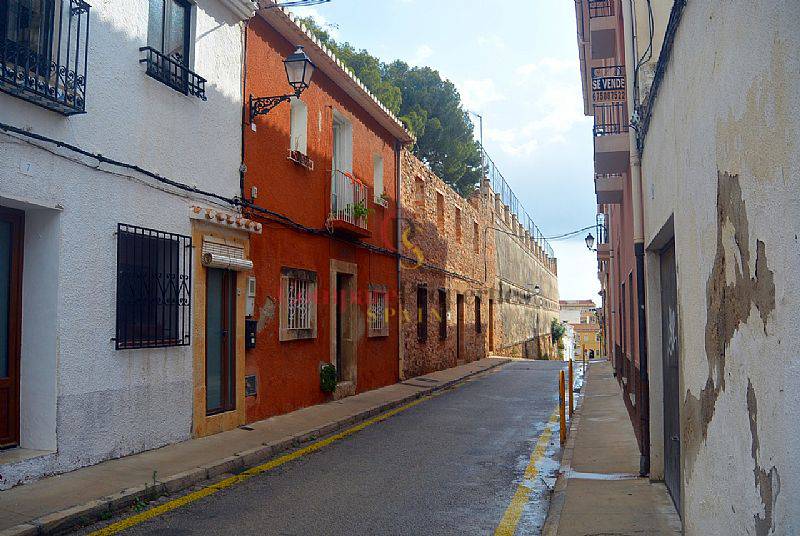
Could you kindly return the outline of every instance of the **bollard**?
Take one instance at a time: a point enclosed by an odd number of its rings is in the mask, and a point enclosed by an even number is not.
[[[574,360],[570,359],[568,367],[569,373],[569,389],[568,393],[569,397],[569,413],[570,419],[574,412],[574,380],[573,365],[573,361]]]
[[[561,370],[559,376],[559,404],[560,426],[560,444],[563,446],[566,440],[565,404],[565,375],[563,370]]]
[[[584,379],[585,381],[586,363],[586,357],[584,354],[583,359],[583,366],[582,370]]]

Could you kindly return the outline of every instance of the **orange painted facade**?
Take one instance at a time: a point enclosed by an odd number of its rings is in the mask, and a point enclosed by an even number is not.
[[[290,105],[287,101],[254,120],[256,131],[244,124],[244,198],[272,212],[288,217],[293,223],[250,209],[250,216],[264,224],[264,232],[252,242],[251,253],[256,281],[255,318],[257,322],[256,347],[246,351],[245,375],[256,375],[257,394],[246,397],[246,417],[249,422],[398,382],[399,377],[397,299],[398,278],[397,241],[395,228],[400,140],[388,130],[346,90],[318,67],[308,89],[300,96],[307,108],[307,156],[313,160],[313,171],[287,158],[290,147]],[[359,237],[341,233],[330,224],[335,115],[348,121],[352,128],[352,176],[368,187],[366,229]],[[257,15],[248,23],[247,34],[245,97],[290,94],[282,61],[301,43],[290,42],[263,17]],[[302,270],[316,275],[315,336],[282,341],[281,316],[286,303],[281,275],[287,270]],[[336,362],[336,345],[342,341],[337,330],[350,329],[352,354],[347,356],[349,377],[341,379],[334,394],[325,394],[320,387],[320,365]],[[369,332],[368,297],[372,285],[386,290],[388,334],[379,335]],[[375,157],[382,157],[385,207],[375,201],[373,179]],[[344,301],[336,297],[337,273],[342,272],[341,281],[347,281]],[[338,325],[336,303],[343,311]],[[347,77],[346,72],[333,75]]]

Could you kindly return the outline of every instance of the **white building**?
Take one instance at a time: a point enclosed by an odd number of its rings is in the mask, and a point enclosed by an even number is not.
[[[0,408],[0,446],[13,448],[0,451],[0,490],[23,481],[191,438],[194,400],[198,387],[198,344],[206,341],[197,320],[205,311],[205,274],[198,257],[214,226],[199,221],[211,215],[223,238],[236,235],[246,253],[247,233],[261,229],[238,218],[232,204],[167,184],[141,170],[229,199],[240,195],[243,23],[256,8],[249,0],[109,0],[90,6],[81,0],[19,2],[12,0],[0,4],[0,20],[15,20],[17,24],[0,26],[0,128],[0,289],[11,289],[0,295]],[[88,154],[98,154],[136,169],[97,160]],[[59,146],[45,138],[65,142],[73,147]]]

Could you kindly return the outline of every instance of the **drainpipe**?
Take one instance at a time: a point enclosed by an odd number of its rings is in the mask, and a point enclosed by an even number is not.
[[[402,143],[399,141],[395,141],[395,154],[396,170],[395,175],[396,215],[396,238],[397,262],[397,312],[398,336],[398,372],[400,381],[404,380],[404,354],[402,330],[402,321],[403,313],[401,309],[401,273],[402,265],[400,256],[402,211],[401,196],[402,164]]]
[[[247,46],[248,22],[246,19],[243,23],[243,27],[242,66],[242,89],[241,93],[242,97],[242,116],[241,139],[241,160],[239,169],[240,177],[240,199],[243,200],[247,199],[245,192],[245,174],[246,170],[245,161],[245,135],[247,107],[245,95],[247,87]]]
[[[650,473],[649,391],[648,364],[647,353],[645,297],[644,250],[643,204],[642,191],[641,162],[636,136],[629,131],[630,162],[632,193],[633,235],[637,285],[637,304],[639,372],[638,390],[636,401],[641,437],[640,475],[644,476]],[[626,61],[626,78],[629,82],[637,77],[636,66],[638,59],[635,31],[636,22],[632,2],[622,2],[623,8],[625,49],[630,51],[628,61]],[[627,100],[629,108],[636,108],[638,104],[634,84],[626,84]]]

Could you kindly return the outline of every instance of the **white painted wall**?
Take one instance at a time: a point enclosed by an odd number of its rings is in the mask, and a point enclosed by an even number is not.
[[[117,223],[127,223],[185,235],[191,234],[189,214],[190,197],[145,178],[118,176],[119,170],[73,154],[50,145],[43,149],[0,133],[0,205],[26,210],[21,397],[21,447],[57,452],[14,465],[0,463],[0,490],[23,481],[190,438],[193,396],[191,347],[114,351]],[[86,114],[68,118],[13,97],[0,93],[0,122],[27,129],[162,174],[166,177],[226,196],[238,195],[241,154],[241,76],[243,33],[242,19],[219,0],[199,0],[194,8],[194,70],[206,79],[207,102],[186,96],[145,75],[138,48],[146,44],[148,2],[144,0],[111,0],[92,3]]]
[[[676,36],[672,58],[656,103],[643,156],[646,245],[651,242],[673,214],[678,276],[678,322],[681,369],[682,455],[684,496],[683,517],[687,534],[800,534],[800,392],[800,330],[800,257],[798,253],[800,226],[800,37],[797,32],[800,4],[793,0],[743,2],[689,1]],[[648,332],[649,342],[654,476],[661,473],[661,349],[656,252],[648,252]],[[740,281],[740,288],[755,285],[765,294],[759,306],[748,298],[725,304],[725,315],[713,313],[709,298],[716,292],[709,282],[719,252],[726,258],[721,284],[734,288],[738,274],[750,273],[750,283]],[[742,197],[730,217],[717,218],[719,174],[737,175]],[[736,316],[736,303],[744,303],[743,316],[735,325],[730,338],[724,337],[725,371],[709,365],[709,350],[720,337],[715,330]],[[706,387],[710,372],[713,385],[722,386],[710,405],[714,414],[705,420],[692,400]],[[757,242],[763,242],[762,266],[756,274]],[[719,199],[732,198],[723,192]]]

